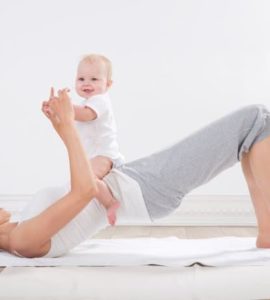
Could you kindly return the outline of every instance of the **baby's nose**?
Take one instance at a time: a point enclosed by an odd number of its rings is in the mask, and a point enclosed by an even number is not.
[[[84,84],[85,87],[91,87],[92,86],[90,81],[85,81]]]

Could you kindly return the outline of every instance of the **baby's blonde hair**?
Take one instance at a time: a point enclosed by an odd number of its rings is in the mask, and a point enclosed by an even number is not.
[[[110,60],[106,57],[102,55],[98,54],[87,54],[83,56],[82,57],[79,63],[86,62],[91,62],[89,63],[96,62],[103,62],[105,64],[107,71],[107,80],[111,81],[112,77],[112,64]]]

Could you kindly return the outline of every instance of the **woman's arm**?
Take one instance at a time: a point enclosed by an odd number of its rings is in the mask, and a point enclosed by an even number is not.
[[[10,246],[10,252],[19,254],[28,257],[36,257],[45,255],[49,251],[50,247],[51,237],[55,234],[79,213],[91,200],[97,193],[97,187],[94,174],[85,152],[80,141],[79,136],[74,125],[74,113],[72,105],[66,91],[64,90],[58,93],[59,97],[55,97],[52,90],[49,106],[50,110],[47,110],[46,115],[50,120],[53,126],[63,141],[67,149],[70,163],[71,188],[70,192],[58,200],[38,215],[19,224],[11,233],[9,238]]]
[[[54,97],[52,89],[52,94],[49,106],[52,112],[49,117],[55,129],[63,141],[67,149],[70,163],[71,191],[76,192],[84,191],[88,192],[92,192],[97,189],[96,185],[95,176],[82,144],[74,123],[74,111],[73,106],[66,91],[67,90],[60,91],[59,98]]]

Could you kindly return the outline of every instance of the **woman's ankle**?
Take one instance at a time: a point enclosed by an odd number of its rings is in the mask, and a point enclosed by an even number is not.
[[[270,233],[266,235],[258,234],[256,242],[256,247],[259,248],[270,248]]]

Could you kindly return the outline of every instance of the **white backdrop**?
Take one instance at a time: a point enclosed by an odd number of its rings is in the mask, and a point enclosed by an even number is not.
[[[246,0],[211,0],[207,1],[191,0],[139,0],[135,1],[115,0],[38,1],[34,0],[0,0],[0,94],[1,98],[0,119],[1,148],[0,153],[0,194],[30,194],[44,186],[60,184],[68,179],[68,168],[66,151],[45,117],[40,112],[41,101],[47,97],[51,84],[58,88],[67,86],[73,89],[76,64],[82,54],[94,52],[104,54],[112,60],[114,85],[111,94],[118,125],[121,150],[129,161],[151,153],[173,143],[203,125],[240,106],[255,103],[263,103],[269,106],[270,58],[270,1]],[[194,194],[247,194],[247,189],[238,164],[206,185],[195,190]]]

